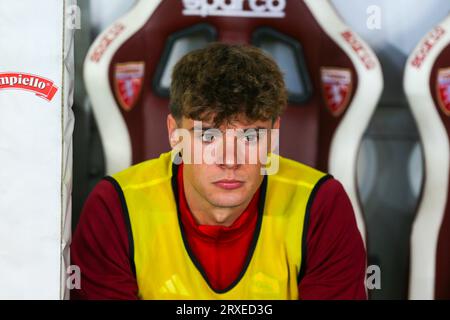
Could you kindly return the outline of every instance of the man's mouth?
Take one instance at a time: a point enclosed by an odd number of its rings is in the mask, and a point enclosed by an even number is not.
[[[244,183],[243,181],[235,180],[229,180],[223,179],[225,180],[221,180],[214,182],[215,185],[223,189],[227,190],[231,190],[236,189],[242,186]]]

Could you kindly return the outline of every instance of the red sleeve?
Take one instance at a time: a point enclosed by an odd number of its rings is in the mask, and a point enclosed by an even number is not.
[[[132,270],[129,255],[129,243],[127,230],[119,196],[111,182],[102,179],[97,185],[89,196],[84,206],[71,246],[71,264],[79,266],[81,273],[81,290],[71,290],[71,299],[137,299],[138,286]]]
[[[365,288],[366,254],[362,239],[356,224],[354,213],[349,199],[342,185],[336,179],[329,179],[319,187],[312,204],[307,232],[306,258],[304,275],[299,284],[299,299],[318,299],[322,300],[339,299],[367,299]]]

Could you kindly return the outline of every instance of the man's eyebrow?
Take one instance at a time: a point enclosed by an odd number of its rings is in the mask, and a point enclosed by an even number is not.
[[[258,127],[250,127],[248,128],[239,128],[235,130],[244,130],[242,131],[253,130],[257,131],[262,130],[270,130],[274,128]],[[212,127],[214,126],[207,126],[195,127],[195,126],[191,128],[190,127],[189,131],[199,130],[204,131],[211,129],[213,129],[217,130],[219,129]],[[234,130],[232,129],[227,129],[230,130]]]
[[[269,130],[273,128],[259,127],[252,127],[250,128],[242,128],[245,130],[253,130],[257,131],[262,130]]]
[[[247,128],[239,128],[239,129],[244,131],[245,132],[251,130],[252,130],[257,132],[261,130],[270,130],[273,128],[259,127],[251,127]]]
[[[189,131],[199,130],[204,131],[211,129],[213,129],[212,125],[211,127],[207,126],[195,127],[195,126],[191,128],[190,127]]]

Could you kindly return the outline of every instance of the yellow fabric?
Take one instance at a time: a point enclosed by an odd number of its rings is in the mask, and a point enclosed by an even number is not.
[[[122,189],[129,214],[134,245],[134,259],[140,298],[145,299],[298,299],[297,278],[301,264],[302,240],[303,227],[308,200],[316,184],[325,174],[300,163],[280,157],[278,174],[268,176],[264,210],[260,231],[253,254],[245,272],[238,282],[226,292],[216,292],[209,285],[193,262],[186,249],[179,222],[174,194],[177,190],[172,190],[172,170],[171,153],[165,153],[159,157],[134,166],[113,176]]]

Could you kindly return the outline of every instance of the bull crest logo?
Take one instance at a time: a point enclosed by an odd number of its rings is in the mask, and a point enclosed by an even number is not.
[[[450,68],[443,68],[445,69],[440,69],[438,70],[436,86],[437,88],[437,99],[440,107],[443,112],[448,116],[450,116]]]
[[[323,67],[325,68],[321,68],[321,79],[323,95],[324,100],[327,107],[332,114],[336,117],[340,115],[345,111],[348,106],[353,89],[352,78],[350,69],[336,68],[328,68]]]
[[[130,62],[128,63],[119,63],[115,65],[114,72],[114,79],[115,85],[114,85],[116,96],[122,109],[126,111],[130,111],[134,106],[139,98],[142,87],[145,70],[145,62]]]

